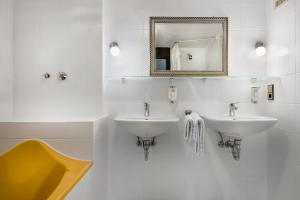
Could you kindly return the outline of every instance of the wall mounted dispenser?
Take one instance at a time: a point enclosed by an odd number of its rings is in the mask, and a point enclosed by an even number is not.
[[[269,84],[267,87],[267,93],[268,99],[269,101],[273,101],[274,99],[274,84]]]
[[[170,102],[171,103],[175,103],[177,99],[177,88],[173,83],[173,78],[171,78],[170,81],[170,85],[168,89],[168,98]]]
[[[259,91],[260,87],[251,87],[251,102],[255,104],[257,104],[259,100]]]

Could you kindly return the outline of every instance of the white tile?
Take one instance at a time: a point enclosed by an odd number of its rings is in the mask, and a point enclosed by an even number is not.
[[[265,69],[266,63],[266,56],[260,57],[256,56],[255,51],[255,45],[257,41],[265,41],[266,36],[264,31],[254,30],[245,30],[241,31],[230,31],[229,34],[229,75],[234,76],[261,76],[265,73],[266,67]]]
[[[222,6],[222,10],[220,7],[220,16],[225,16],[229,18],[229,30],[240,30],[242,26],[242,10],[240,5],[238,4],[233,4],[227,3],[229,4],[225,4]]]
[[[15,49],[14,60],[14,80],[15,114],[21,116],[51,117],[84,115],[89,116],[100,112],[101,102],[101,70],[102,61],[101,57],[102,49],[102,29],[101,4],[97,1],[66,1],[59,3],[52,1],[41,1],[32,0],[25,3],[21,1],[16,1],[14,8],[15,14],[14,19],[15,41],[14,45]],[[58,81],[57,77],[58,71],[65,71],[69,76],[65,82]],[[42,75],[46,72],[51,73],[52,78],[47,81],[43,80]]]
[[[275,102],[278,103],[295,103],[295,98],[296,76],[294,75],[288,75],[284,76],[281,76],[280,80],[276,85],[275,83],[274,94]]]
[[[300,74],[296,74],[295,78],[296,76],[295,87],[295,100],[296,98],[295,102],[299,104],[300,104]]]
[[[120,55],[116,57],[110,56],[108,49],[109,43],[107,43],[107,50],[104,55],[107,56],[106,62],[106,66],[110,66],[105,69],[105,75],[112,76],[144,76],[149,74],[144,58],[146,57],[145,53],[144,30],[128,30],[124,31],[116,29],[105,39],[110,42],[113,41],[118,41],[121,51]]]
[[[296,134],[290,134],[288,135],[289,141],[289,151],[288,162],[296,165],[300,165],[300,148],[299,144],[300,140],[300,134],[298,133]]]
[[[142,29],[144,24],[144,15],[143,9],[137,9],[137,6],[142,6],[140,2],[138,1],[135,2],[132,0],[128,1],[117,1],[119,2],[113,1],[105,1],[105,7],[103,16],[106,20],[105,21],[105,26],[106,24],[109,31],[111,26],[112,25],[117,27],[121,30],[132,29]],[[117,4],[118,6],[114,5]],[[123,22],[126,21],[126,23]]]
[[[75,123],[77,122],[71,123],[15,123],[13,122],[9,123],[4,122],[0,124],[0,138],[5,139],[15,139],[38,138],[44,138],[42,139],[50,138],[54,139],[73,138],[93,138],[93,123]]]
[[[280,104],[268,103],[266,106],[266,112],[267,112],[269,116],[277,118],[278,120],[277,125],[276,123],[275,128],[279,129],[287,133],[292,133],[292,134],[296,132],[296,108],[295,104]]]
[[[242,29],[248,29],[261,30],[265,30],[266,25],[265,24],[266,22],[265,9],[264,5],[254,5],[252,6],[244,6],[240,9],[242,9]]]
[[[80,159],[92,160],[93,159],[92,154],[93,143],[91,139],[83,139],[79,140],[73,139],[56,139],[58,140],[52,139],[44,139],[42,140],[51,146],[56,150],[60,152],[69,156]],[[16,145],[28,139],[29,138],[25,139],[0,139],[0,150],[1,152],[5,152]]]
[[[266,72],[266,56],[258,57],[255,52],[255,48],[254,47],[257,41],[263,41],[263,43],[266,39],[266,35],[265,31],[257,30],[242,30],[241,33],[243,35],[243,39],[240,43],[240,48],[237,50],[242,52],[242,57],[241,68],[244,68],[244,74],[247,76],[251,76],[256,77],[263,76]]]
[[[267,153],[268,159],[267,167],[268,183],[268,199],[274,199],[278,200],[285,199],[297,199],[295,196],[295,191],[298,190],[294,188],[297,187],[295,180],[298,178],[296,174],[298,173],[294,163],[290,163],[288,160],[291,152],[291,144],[292,140],[289,136],[289,134],[286,134],[284,130],[279,129],[274,132],[269,134],[268,135],[268,141],[267,145],[268,149]]]
[[[8,0],[5,0],[0,2],[0,42],[2,45],[0,47],[0,67],[1,65],[0,72],[0,118],[4,120],[12,118],[13,106],[13,66],[13,50],[12,52],[13,44],[13,2]]]
[[[243,0],[243,2],[242,0],[243,4],[248,5],[260,5],[264,7],[266,3],[265,1],[257,0]]]
[[[283,199],[289,199],[293,200],[298,198],[298,186],[299,182],[297,179],[299,178],[298,171],[298,166],[292,164],[286,163],[284,163],[280,165],[283,168],[277,168],[278,171],[274,172],[270,175],[271,179],[269,183],[269,195],[268,199],[282,200]],[[270,168],[275,168],[278,166],[274,165],[276,166],[270,166]]]
[[[296,133],[299,134],[300,134],[300,106],[298,103],[296,106]]]
[[[276,68],[278,75],[283,75],[295,73],[296,69],[295,68],[295,58],[296,54],[295,45],[295,10],[294,1],[292,0],[285,5],[275,10],[272,9],[269,14],[268,27],[268,40],[267,44],[270,49],[269,55],[268,64],[271,68]]]
[[[298,73],[300,73],[300,12],[299,10],[296,14],[296,53],[297,51],[296,56],[296,62],[297,68],[296,68]]]
[[[91,139],[63,139],[65,140],[61,139],[56,140],[52,139],[45,139],[44,141],[53,147],[58,151],[67,155],[71,156],[75,158],[87,160],[93,160],[93,140]]]
[[[242,40],[242,35],[240,31],[229,31],[229,39],[228,50],[228,65],[229,75],[233,76],[244,75],[245,75],[245,73],[242,68],[246,66],[241,67],[242,61],[242,52],[238,49],[240,49],[240,44]]]

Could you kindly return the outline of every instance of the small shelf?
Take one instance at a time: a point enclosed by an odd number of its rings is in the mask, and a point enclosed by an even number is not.
[[[182,77],[162,77],[144,76],[104,76],[104,79],[111,80],[123,79],[136,80],[143,79],[147,80],[162,79],[162,80],[165,79],[167,80],[171,78],[175,80],[207,80],[205,79],[214,80],[247,80],[256,79],[260,81],[273,79],[277,79],[280,77],[276,76],[216,76],[200,77],[196,76]]]

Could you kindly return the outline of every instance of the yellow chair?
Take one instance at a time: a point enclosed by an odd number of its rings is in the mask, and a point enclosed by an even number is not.
[[[37,140],[28,140],[16,146],[4,154],[0,155],[0,200],[62,200],[80,179],[88,170],[92,166],[92,162],[88,161],[77,160],[66,156],[56,151],[41,141]]]

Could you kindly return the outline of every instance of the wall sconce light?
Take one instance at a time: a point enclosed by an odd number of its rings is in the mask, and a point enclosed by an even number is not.
[[[255,49],[256,55],[260,57],[265,55],[266,51],[266,49],[263,42],[257,42],[255,46],[256,51]]]
[[[110,47],[110,52],[112,56],[118,56],[120,54],[120,50],[119,46],[117,42],[112,42],[111,44],[110,42],[109,49]]]

